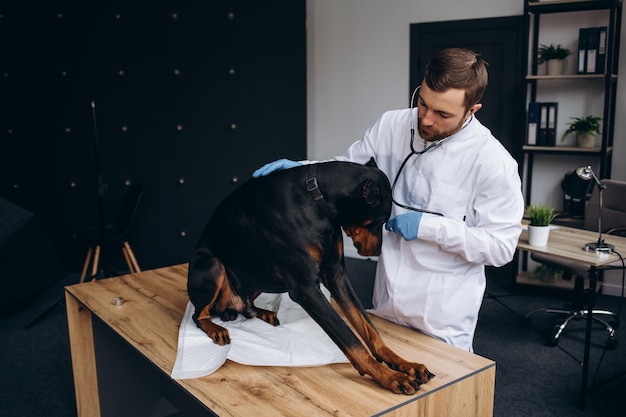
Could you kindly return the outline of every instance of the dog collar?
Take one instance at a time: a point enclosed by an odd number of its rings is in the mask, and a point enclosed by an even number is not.
[[[309,166],[307,179],[305,185],[307,190],[311,195],[318,206],[329,218],[334,218],[333,213],[329,206],[325,200],[319,188],[316,176],[317,164],[310,164]]]

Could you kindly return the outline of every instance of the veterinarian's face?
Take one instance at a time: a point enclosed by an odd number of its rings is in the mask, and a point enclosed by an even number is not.
[[[435,141],[443,139],[455,133],[461,129],[465,120],[482,106],[481,104],[475,104],[467,111],[464,106],[465,90],[452,88],[442,93],[431,90],[424,81],[421,86],[417,102],[418,112],[418,131],[421,138],[426,141]]]

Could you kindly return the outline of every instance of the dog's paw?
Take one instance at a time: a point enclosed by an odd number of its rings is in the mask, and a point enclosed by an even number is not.
[[[263,309],[259,308],[255,308],[256,312],[256,316],[269,324],[273,326],[278,326],[280,323],[276,312]]]
[[[198,322],[199,327],[210,337],[215,344],[222,346],[230,343],[230,339],[229,332],[227,329],[213,323],[210,319],[200,320]]]
[[[417,378],[407,374],[390,370],[391,374],[386,375],[381,380],[377,379],[377,382],[384,387],[396,394],[413,395],[418,391],[422,382]]]
[[[398,364],[390,365],[391,368],[408,375],[416,378],[421,383],[426,383],[436,375],[430,372],[424,364],[408,362]]]
[[[238,315],[238,312],[234,310],[230,309],[226,309],[220,313],[220,319],[225,322],[228,321],[232,321],[236,319]]]
[[[426,383],[427,382],[431,379],[436,376],[436,375],[431,372],[427,369],[425,365],[421,364],[415,364],[419,366],[416,369],[417,373],[420,377],[422,383]]]
[[[214,343],[219,345],[222,346],[228,344],[230,344],[230,339],[229,332],[227,329],[217,326],[215,326],[220,328],[210,333],[207,333],[209,337],[213,340]]]

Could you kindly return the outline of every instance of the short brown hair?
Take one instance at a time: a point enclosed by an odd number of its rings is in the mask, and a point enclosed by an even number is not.
[[[487,64],[479,55],[469,49],[459,48],[449,48],[438,52],[428,65],[426,66],[424,80],[427,86],[434,91],[440,92],[444,92],[451,88],[461,89],[465,89],[465,105],[466,111],[475,104],[479,103],[487,86],[488,82]]]

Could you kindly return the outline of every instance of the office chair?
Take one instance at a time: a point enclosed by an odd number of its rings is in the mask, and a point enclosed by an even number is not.
[[[76,237],[79,242],[88,245],[87,255],[84,263],[80,279],[80,283],[84,282],[90,263],[92,264],[91,274],[92,280],[97,276],[100,259],[100,252],[103,247],[121,247],[124,258],[128,266],[130,273],[141,272],[140,268],[128,241],[129,237],[140,201],[142,197],[144,190],[142,185],[132,185],[128,191],[113,222],[104,225],[102,232],[99,227],[82,229],[78,232]]]
[[[554,327],[552,335],[548,342],[551,346],[556,346],[561,335],[571,321],[587,317],[586,300],[586,292],[597,289],[584,290],[584,280],[591,268],[587,265],[571,261],[566,261],[555,256],[539,253],[533,253],[530,258],[549,267],[564,270],[563,279],[574,279],[574,297],[571,303],[560,309],[556,308],[540,308],[533,310],[526,315],[526,320],[529,321],[532,315],[539,312],[553,314],[566,315],[565,320]],[[600,181],[606,187],[603,192],[602,225],[604,234],[613,234],[626,236],[626,182],[607,179]],[[593,309],[592,314],[593,321],[602,325],[608,331],[607,347],[615,347],[617,343],[615,331],[619,325],[619,317],[611,311]],[[594,187],[584,216],[584,229],[598,231],[598,219],[600,215],[599,200],[599,187]],[[623,269],[622,263],[618,261],[598,269],[600,274],[609,269]]]

